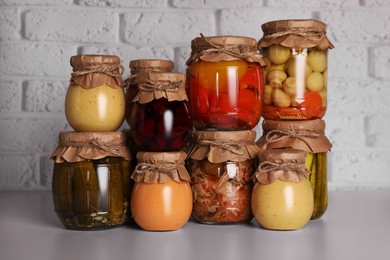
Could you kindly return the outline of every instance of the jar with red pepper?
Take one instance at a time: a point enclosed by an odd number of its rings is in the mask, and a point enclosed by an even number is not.
[[[180,73],[168,72],[163,73],[150,71],[138,74],[134,79],[138,87],[138,91],[133,100],[133,105],[130,118],[130,125],[132,134],[134,141],[141,151],[177,151],[182,149],[192,129],[192,122],[188,108],[186,104],[187,98],[185,87],[185,74]]]
[[[205,37],[203,35],[192,40],[191,44],[192,52],[190,57],[187,61],[187,83],[191,110],[193,118],[194,127],[199,130],[248,130],[254,128],[259,121],[262,111],[262,102],[263,88],[262,69],[261,65],[264,65],[262,58],[257,51],[257,44],[256,40],[248,37],[230,36],[221,36]]]

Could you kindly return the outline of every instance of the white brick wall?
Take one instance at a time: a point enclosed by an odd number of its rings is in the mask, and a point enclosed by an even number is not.
[[[325,119],[327,123],[326,133],[335,146],[329,154],[329,183],[331,189],[390,189],[390,110],[387,103],[390,98],[390,1],[386,0],[165,0],[0,0],[0,190],[26,189],[31,190],[50,189],[52,162],[48,159],[56,144],[59,131],[70,129],[65,119],[63,104],[71,69],[68,58],[73,55],[87,53],[114,54],[120,56],[126,69],[124,77],[129,74],[128,64],[131,59],[156,58],[171,59],[175,61],[175,70],[184,72],[185,62],[189,56],[190,41],[202,32],[206,35],[220,35],[227,34],[248,36],[258,39],[262,36],[261,24],[269,20],[296,18],[314,18],[322,20],[328,24],[328,35],[337,47],[329,54],[329,107]],[[261,134],[259,125],[256,130]]]

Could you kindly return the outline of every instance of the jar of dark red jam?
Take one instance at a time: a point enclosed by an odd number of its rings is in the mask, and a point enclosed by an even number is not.
[[[129,65],[130,69],[130,77],[125,81],[126,89],[126,120],[129,125],[130,123],[131,110],[133,103],[132,101],[138,92],[138,89],[136,80],[137,74],[144,72],[152,71],[161,72],[170,72],[173,70],[174,64],[171,60],[147,59],[139,59],[130,61]]]
[[[133,101],[133,106],[130,118],[130,125],[133,138],[140,150],[145,151],[177,151],[182,149],[187,139],[192,128],[192,123],[189,111],[186,104],[187,96],[185,89],[185,75],[181,73],[167,72],[168,73],[154,72],[145,72],[137,75],[136,80],[138,87],[138,92]]]
[[[248,130],[254,128],[259,121],[262,111],[263,88],[262,69],[261,65],[265,64],[257,50],[257,43],[255,39],[245,37],[231,36],[222,36],[207,37],[201,36],[191,41],[192,53],[187,62],[187,83],[192,116],[194,125],[197,130]]]

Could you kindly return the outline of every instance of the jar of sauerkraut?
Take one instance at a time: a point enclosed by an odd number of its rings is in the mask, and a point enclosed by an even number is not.
[[[255,127],[260,118],[262,110],[263,89],[262,70],[263,61],[256,48],[256,40],[248,37],[230,36],[221,36],[205,37],[196,37],[191,43],[192,51],[191,56],[187,61],[187,85],[194,127],[199,130],[249,130]]]
[[[79,55],[71,57],[70,63],[73,68],[72,75],[65,99],[65,115],[71,127],[76,131],[98,132],[105,131],[116,131],[121,125],[124,120],[125,112],[125,97],[121,75],[123,70],[119,57],[110,55]]]
[[[257,165],[257,157],[259,150],[255,143],[256,132],[250,130],[245,130],[241,131],[195,131],[193,135],[194,147],[188,158],[188,169],[190,173],[192,181],[192,188],[194,200],[193,213],[193,218],[198,222],[208,224],[229,224],[240,223],[250,221],[253,217],[250,206],[251,192],[253,183],[251,178]]]
[[[326,25],[320,21],[314,20],[280,20],[266,23],[261,26],[264,33],[263,37],[259,40],[258,45],[267,65],[264,71],[264,81],[265,79],[263,116],[265,119],[284,120],[293,120],[320,119],[324,116],[327,106],[327,86],[328,64],[328,50],[334,47],[326,35]]]

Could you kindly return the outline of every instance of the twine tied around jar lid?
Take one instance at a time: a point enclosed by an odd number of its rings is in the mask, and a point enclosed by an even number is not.
[[[200,37],[195,38],[191,43],[192,50],[190,58],[186,61],[186,65],[189,66],[195,63],[200,59],[204,61],[211,62],[225,61],[236,60],[245,60],[249,62],[255,62],[260,64],[260,66],[266,66],[265,62],[262,56],[257,51],[256,40],[248,37],[236,36],[219,36],[205,37],[201,32]]]
[[[257,181],[263,184],[269,184],[273,182],[278,179],[285,181],[294,182],[299,182],[309,177],[310,171],[306,168],[305,163],[305,159],[307,154],[308,153],[302,150],[292,149],[271,149],[260,152],[259,157],[260,163],[254,175],[254,181]]]
[[[106,84],[109,86],[114,88],[123,87],[122,75],[125,68],[121,65],[119,57],[112,55],[78,55],[71,57],[70,62],[73,69],[71,76],[70,82],[74,85],[78,85],[84,88],[91,88]]]

